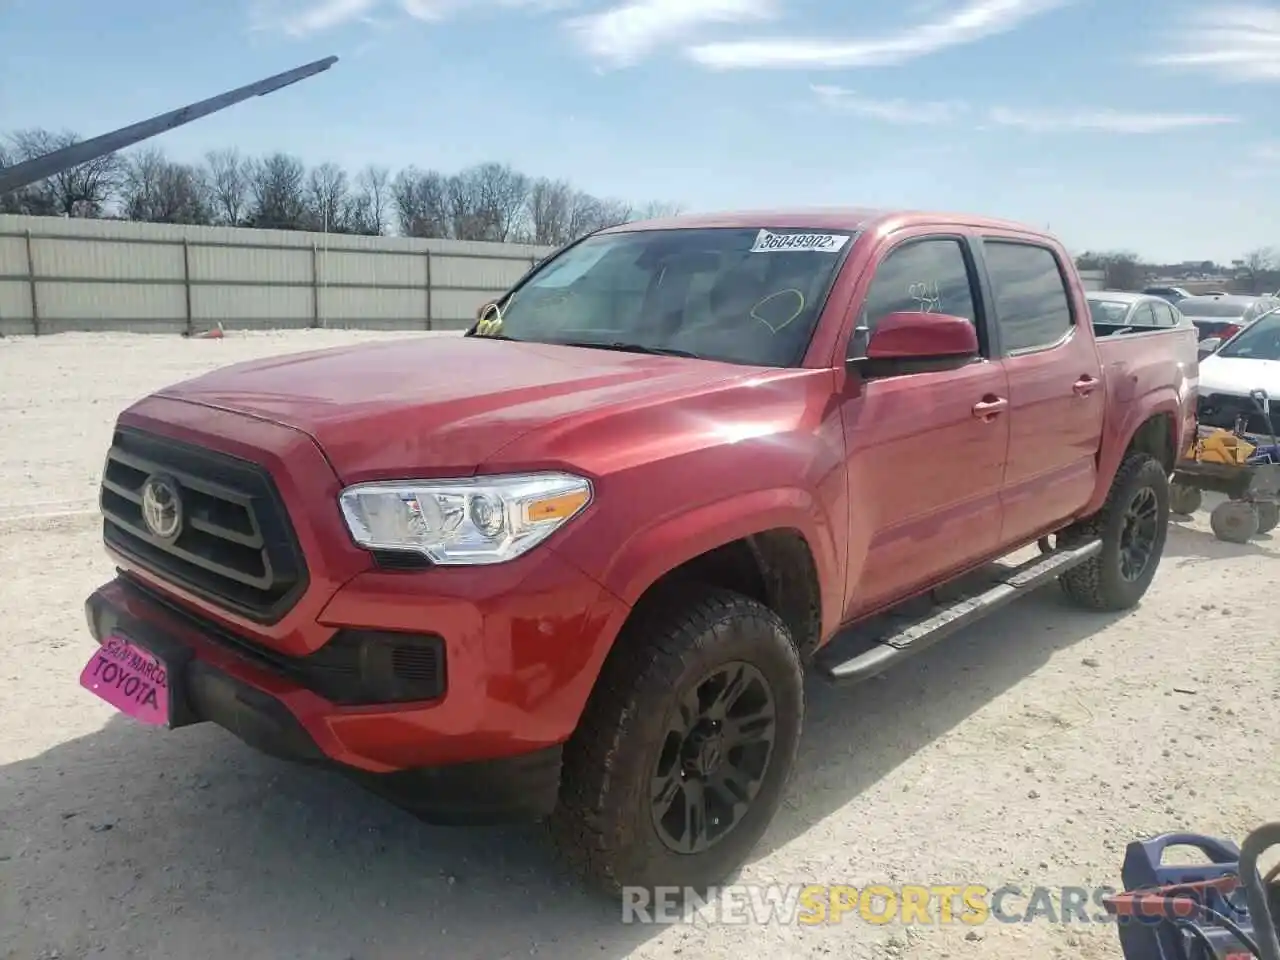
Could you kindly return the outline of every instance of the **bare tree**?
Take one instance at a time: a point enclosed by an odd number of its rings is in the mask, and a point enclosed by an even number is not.
[[[384,167],[370,166],[362,170],[356,178],[356,192],[349,200],[347,213],[348,227],[354,233],[376,236],[384,234],[387,228],[388,212],[391,201],[390,171]]]
[[[571,185],[567,181],[539,178],[531,183],[528,192],[526,217],[530,242],[539,245],[559,245],[567,242],[570,209],[573,193]]]
[[[1136,290],[1141,287],[1145,269],[1136,253],[1125,251],[1094,252],[1089,251],[1076,258],[1078,268],[1084,270],[1103,270],[1105,275],[1104,284],[1109,290]]]
[[[507,164],[487,163],[474,168],[471,172],[471,181],[479,210],[486,224],[484,239],[500,242],[508,242],[521,227],[529,192],[529,178]]]
[[[206,176],[216,219],[221,223],[232,226],[240,225],[246,218],[249,199],[248,164],[235,148],[208,152],[205,158]]]
[[[247,224],[258,228],[294,230],[302,229],[306,220],[307,208],[305,190],[306,175],[304,165],[296,158],[280,152],[249,163],[248,180],[250,201]]]
[[[310,171],[307,177],[306,199],[307,211],[307,225],[310,229],[331,232],[347,232],[346,218],[350,200],[347,173],[334,163],[324,163]]]
[[[45,202],[48,198],[42,191],[28,187],[2,195],[0,195],[0,213],[39,215],[55,215],[57,211],[49,204]],[[19,155],[0,140],[0,169],[10,166],[20,161]]]
[[[57,173],[24,191],[33,212],[46,212],[69,217],[99,217],[103,215],[117,185],[122,164],[119,155],[113,153]],[[80,142],[80,137],[70,132],[55,133],[40,128],[16,132],[11,139],[16,161],[30,160]]]
[[[202,174],[193,167],[168,160],[160,150],[151,148],[129,155],[124,162],[119,197],[122,215],[131,220],[188,224],[208,224],[211,213],[207,186]]]
[[[633,211],[629,205],[615,200],[603,200],[583,192],[576,192],[571,199],[567,229],[567,240],[573,240],[600,229],[621,224],[633,220]]]
[[[482,206],[482,199],[475,168],[470,168],[447,178],[445,190],[446,208],[448,213],[449,235],[454,239],[479,241],[487,239],[490,226]]]
[[[506,163],[482,163],[450,175],[409,166],[393,177],[386,167],[368,166],[353,179],[341,168],[330,162],[309,170],[299,159],[280,152],[252,160],[233,148],[208,152],[198,167],[172,161],[154,147],[120,155],[112,155],[60,173],[40,183],[0,197],[0,212],[91,217],[119,215],[129,219],[177,223],[207,223],[281,229],[309,229],[381,235],[394,227],[403,235],[501,242],[524,241],[557,247],[598,229],[635,219],[678,215],[680,206],[654,201],[639,208],[576,190],[565,180],[532,179]],[[34,130],[19,131],[0,143],[0,167],[45,154],[78,141],[74,134]]]
[[[447,179],[441,173],[409,167],[398,174],[391,186],[391,202],[400,232],[405,236],[424,238],[442,238],[450,236],[450,214]]]
[[[669,218],[679,216],[683,211],[683,207],[679,204],[660,201],[650,201],[641,207],[636,214],[636,219],[644,220]]]
[[[1248,251],[1240,261],[1241,271],[1249,285],[1249,292],[1254,295],[1261,292],[1265,277],[1277,268],[1277,263],[1280,259],[1275,248],[1269,247],[1265,247]]]

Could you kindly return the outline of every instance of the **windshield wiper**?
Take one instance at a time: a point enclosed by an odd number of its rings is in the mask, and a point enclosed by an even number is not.
[[[576,341],[551,341],[559,345],[639,353],[644,354],[681,357],[695,359],[700,359],[699,355],[688,351],[665,347],[618,341],[607,342],[597,341]]]

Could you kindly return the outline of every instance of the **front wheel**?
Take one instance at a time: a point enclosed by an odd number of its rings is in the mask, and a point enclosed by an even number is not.
[[[574,735],[565,748],[561,800],[549,824],[558,846],[577,871],[599,888],[615,894],[628,887],[706,890],[742,865],[776,813],[794,763],[804,714],[803,672],[800,659],[784,622],[763,604],[728,590],[694,587],[670,594],[635,613],[608,659]]]
[[[1164,466],[1148,454],[1134,453],[1126,457],[1116,474],[1106,503],[1097,514],[1071,531],[1071,540],[1101,540],[1101,551],[1087,562],[1068,571],[1059,579],[1064,591],[1076,605],[1098,611],[1117,611],[1135,607],[1149,587],[1158,567],[1166,541],[1169,512],[1169,479]]]
[[[1258,534],[1268,533],[1280,524],[1280,505],[1273,501],[1259,501],[1254,504],[1259,520]]]

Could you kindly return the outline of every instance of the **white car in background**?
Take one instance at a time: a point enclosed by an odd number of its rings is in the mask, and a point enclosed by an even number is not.
[[[1270,399],[1273,420],[1280,417],[1280,308],[1255,317],[1248,326],[1220,344],[1214,352],[1201,358],[1199,365],[1199,395],[1197,417],[1202,434],[1218,428],[1233,429],[1238,416],[1246,417],[1245,432],[1252,437],[1265,438],[1265,442],[1271,443],[1271,429],[1251,394],[1261,389]]]

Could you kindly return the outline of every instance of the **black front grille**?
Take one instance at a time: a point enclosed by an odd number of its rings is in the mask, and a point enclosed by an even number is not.
[[[284,504],[268,472],[263,467],[241,459],[132,429],[117,429],[105,463],[101,493],[105,543],[155,575],[258,623],[271,624],[283,617],[307,588],[307,569]],[[167,540],[151,534],[142,516],[143,489],[150,476],[165,476],[178,490],[183,516],[181,533]]]
[[[1197,416],[1198,423],[1203,426],[1233,430],[1236,425],[1238,417],[1245,417],[1244,431],[1270,438],[1271,430],[1264,415],[1259,411],[1256,403],[1250,398],[1218,393],[1203,394],[1198,401]],[[1280,409],[1273,408],[1273,418],[1280,414]]]

